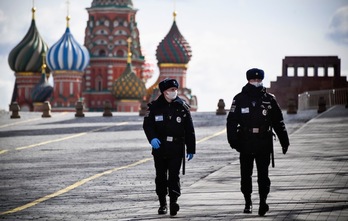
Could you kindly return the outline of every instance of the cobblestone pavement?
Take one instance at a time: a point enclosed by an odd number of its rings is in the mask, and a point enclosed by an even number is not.
[[[0,219],[5,220],[168,220],[173,219],[168,215],[157,215],[158,202],[154,190],[154,168],[149,145],[142,130],[142,118],[136,114],[124,113],[113,113],[114,117],[102,117],[102,113],[85,113],[85,118],[76,118],[73,113],[52,113],[52,118],[41,118],[41,113],[20,113],[21,119],[10,119],[10,113],[2,112],[0,116]],[[197,153],[192,161],[186,162],[186,175],[181,175],[182,195],[178,200],[181,208],[174,220],[348,220],[348,190],[347,185],[348,161],[348,110],[341,106],[336,106],[319,115],[314,110],[300,111],[294,115],[284,115],[290,137],[291,145],[287,154],[282,154],[278,141],[275,142],[276,168],[270,168],[271,190],[269,197],[270,212],[264,217],[257,216],[258,202],[256,171],[253,176],[254,190],[252,198],[254,202],[254,210],[252,214],[242,214],[244,203],[240,188],[238,154],[231,149],[227,143],[225,128],[226,116],[218,116],[211,112],[193,113],[197,139]]]

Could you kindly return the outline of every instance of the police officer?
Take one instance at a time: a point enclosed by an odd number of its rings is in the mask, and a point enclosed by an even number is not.
[[[270,163],[270,154],[273,154],[273,128],[279,138],[283,154],[286,154],[289,144],[289,140],[281,110],[274,96],[267,92],[262,83],[264,76],[264,71],[260,69],[254,68],[246,72],[248,83],[243,87],[241,92],[234,97],[227,119],[227,136],[230,146],[240,152],[241,186],[241,190],[245,199],[245,204],[244,213],[252,213],[252,207],[251,195],[252,191],[252,177],[254,161],[256,162],[260,202],[258,214],[263,217],[270,209],[266,201],[268,193],[269,194],[271,182],[269,178],[268,170]]]
[[[158,214],[167,214],[167,204],[166,197],[169,190],[170,204],[170,215],[175,216],[179,210],[179,206],[177,200],[181,193],[179,172],[183,159],[185,162],[185,144],[187,151],[187,159],[191,160],[195,153],[195,145],[196,145],[194,128],[188,104],[183,100],[177,96],[177,92],[179,85],[176,80],[167,78],[159,83],[159,87],[161,94],[157,99],[148,104],[148,109],[143,122],[143,128],[147,138],[152,147],[152,154],[154,157],[154,161],[156,172],[155,185],[156,183],[156,193],[158,197],[160,205],[158,210]]]

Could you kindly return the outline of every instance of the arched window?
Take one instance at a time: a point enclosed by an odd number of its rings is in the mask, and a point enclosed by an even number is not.
[[[74,86],[73,82],[70,82],[70,88],[69,89],[70,95],[73,95],[74,93]]]
[[[103,77],[99,76],[96,78],[95,85],[95,90],[98,91],[102,91],[102,78]]]
[[[59,82],[59,94],[62,95],[63,95],[63,82]]]
[[[103,49],[99,51],[99,56],[105,56],[106,54],[105,49],[104,51]]]
[[[124,57],[124,52],[122,50],[118,50],[116,54],[117,57]]]

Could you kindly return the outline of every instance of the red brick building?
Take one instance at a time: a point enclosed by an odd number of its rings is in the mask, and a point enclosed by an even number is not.
[[[325,90],[329,89],[348,88],[348,83],[346,77],[341,75],[341,60],[336,56],[288,56],[283,59],[282,66],[282,76],[278,76],[276,81],[272,81],[268,90],[268,92],[273,93],[276,97],[282,109],[286,109],[289,99],[293,99],[297,102],[299,94],[308,91]]]
[[[127,66],[127,52],[128,48],[127,39],[131,37],[131,44],[132,62],[133,70],[137,77],[141,79],[145,82],[149,76],[143,76],[143,72],[145,60],[142,54],[139,35],[139,31],[137,27],[136,18],[137,9],[134,9],[133,4],[131,0],[118,0],[114,1],[108,0],[93,0],[91,8],[87,8],[89,17],[85,31],[85,44],[90,54],[90,63],[85,72],[82,85],[83,91],[84,102],[89,111],[102,111],[104,107],[104,103],[108,101],[112,106],[112,110],[117,110],[117,99],[112,92],[113,83],[118,79],[125,70]]]

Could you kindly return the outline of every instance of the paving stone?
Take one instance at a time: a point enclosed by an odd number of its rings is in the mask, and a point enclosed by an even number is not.
[[[41,119],[41,113],[27,113],[23,112],[20,119],[10,119],[7,113],[0,113],[0,151],[8,150],[0,155],[0,213],[8,211],[70,187],[71,190],[19,211],[8,214],[0,215],[1,220],[173,220],[169,215],[157,215],[158,203],[155,195],[154,168],[149,145],[142,130],[142,118],[136,114],[124,113],[113,113],[113,117],[105,118],[99,113],[86,113],[84,118],[75,118],[73,113],[53,113],[51,118]],[[226,116],[217,116],[213,112],[192,113],[195,126],[197,139],[197,153],[192,161],[186,163],[186,175],[181,175],[182,196],[179,198],[180,210],[174,220],[348,220],[348,136],[348,110],[342,106],[336,106],[319,115],[314,110],[300,111],[295,115],[283,114],[289,132],[291,145],[287,154],[283,155],[278,141],[275,142],[276,168],[270,168],[271,190],[268,200],[271,209],[264,218],[257,215],[259,203],[255,170],[253,177],[254,192],[252,196],[254,209],[252,214],[243,214],[244,200],[240,190],[240,180],[238,154],[228,146],[225,132],[206,140],[202,139],[225,129]],[[82,185],[73,186],[84,179],[98,176]],[[151,158],[144,163],[127,167],[136,161]]]

